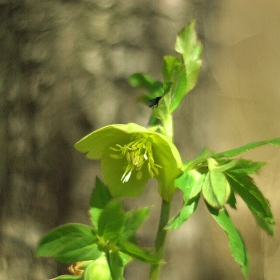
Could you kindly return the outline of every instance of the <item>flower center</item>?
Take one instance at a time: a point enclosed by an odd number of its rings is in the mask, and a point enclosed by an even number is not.
[[[152,178],[153,177],[158,174],[158,168],[162,168],[162,166],[155,163],[153,158],[152,143],[152,139],[149,137],[142,137],[137,139],[133,141],[128,144],[123,145],[116,144],[116,147],[110,147],[110,149],[118,153],[110,154],[111,157],[117,159],[126,158],[127,164],[125,167],[125,170],[121,178],[122,183],[128,182],[131,176],[132,172],[137,171],[136,177],[139,181],[142,177],[142,167],[147,163],[148,172]]]

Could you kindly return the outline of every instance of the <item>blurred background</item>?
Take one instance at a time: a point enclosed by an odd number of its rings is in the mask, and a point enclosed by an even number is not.
[[[0,280],[45,280],[66,272],[66,267],[48,259],[34,257],[37,242],[43,235],[56,226],[69,222],[89,223],[88,210],[90,196],[96,175],[101,176],[98,162],[90,162],[73,148],[74,143],[89,132],[107,124],[135,122],[146,126],[151,110],[136,102],[141,90],[129,87],[126,78],[134,72],[145,72],[160,80],[163,55],[174,54],[174,45],[177,33],[191,20],[195,17],[198,36],[204,46],[202,70],[198,85],[186,98],[174,115],[175,129],[175,141],[185,161],[194,156],[206,146],[217,152],[234,148],[252,141],[280,137],[280,2],[260,0],[234,1],[204,0],[54,0],[50,1],[30,0],[0,0],[0,144],[2,152],[0,159]],[[166,255],[167,264],[163,267],[161,279],[224,280],[243,279],[239,266],[231,258],[225,234],[214,222],[201,201],[198,210],[180,229],[169,233]],[[271,280],[280,279],[279,263],[280,181],[280,150],[274,147],[264,147],[244,154],[249,159],[269,162],[255,179],[262,192],[270,200],[276,223],[276,230],[273,239],[260,231],[244,203],[238,199],[238,211],[229,211],[244,239],[250,255],[249,280]],[[126,207],[153,205],[151,218],[143,226],[139,232],[139,242],[145,246],[151,246],[154,240],[160,200],[157,195],[155,182],[151,182],[140,198],[127,200]],[[138,262],[134,262],[127,267],[126,279],[146,280],[148,276],[148,266]],[[181,202],[179,192],[175,197],[172,213],[176,213]]]

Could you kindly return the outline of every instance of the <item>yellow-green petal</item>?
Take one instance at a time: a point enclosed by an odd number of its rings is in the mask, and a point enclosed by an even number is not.
[[[135,197],[140,195],[145,184],[152,177],[156,178],[159,184],[158,189],[160,195],[166,200],[170,200],[175,190],[174,183],[175,178],[182,173],[181,168],[182,162],[178,151],[174,145],[164,136],[158,133],[133,123],[126,124],[128,125],[119,124],[106,126],[93,132],[77,142],[75,146],[79,151],[87,153],[87,157],[91,159],[100,159],[104,180],[110,191],[114,197]]]
[[[170,200],[175,190],[174,181],[182,172],[182,163],[180,155],[177,149],[173,143],[169,142],[167,138],[160,134],[153,135],[154,145],[154,158],[156,162],[160,164],[162,168],[157,176],[155,176],[158,181],[158,192],[166,201]]]

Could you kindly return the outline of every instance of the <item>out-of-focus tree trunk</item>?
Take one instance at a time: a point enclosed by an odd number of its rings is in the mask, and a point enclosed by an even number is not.
[[[0,137],[2,152],[0,162],[1,202],[0,206],[1,236],[0,279],[33,280],[50,278],[65,272],[65,268],[57,269],[54,261],[35,258],[34,254],[37,241],[50,229],[66,222],[90,222],[87,216],[88,200],[96,173],[100,173],[93,163],[89,172],[84,157],[74,150],[73,145],[77,140],[92,130],[108,123],[134,121],[146,123],[147,111],[136,104],[136,110],[128,110],[134,106],[136,98],[131,89],[124,80],[131,73],[141,71],[159,72],[162,57],[166,50],[156,31],[158,19],[162,17],[157,11],[155,4],[148,1],[23,1],[0,1],[1,21],[0,31],[1,65],[0,73],[1,97],[1,133]],[[169,31],[174,41],[176,32],[186,23],[182,17],[180,27],[175,26]],[[186,11],[189,4],[181,4]]]
[[[257,47],[250,53],[250,38],[255,38],[254,43],[262,43],[261,36],[248,36],[247,16],[236,12],[241,7],[233,1],[211,1],[87,0],[49,1],[27,0],[1,1],[0,6],[0,145],[2,149],[0,160],[0,221],[0,280],[40,280],[51,278],[66,272],[65,268],[48,259],[36,259],[34,255],[38,240],[51,229],[66,222],[89,223],[87,214],[90,195],[96,174],[101,176],[98,163],[90,162],[72,148],[74,143],[87,133],[106,124],[134,122],[146,125],[150,109],[136,103],[138,90],[130,88],[125,79],[134,72],[146,72],[159,79],[163,55],[174,54],[173,46],[177,32],[196,15],[198,34],[204,45],[204,62],[199,84],[175,114],[175,140],[185,160],[196,155],[206,144],[220,152],[251,141],[279,135],[278,123],[271,126],[272,118],[277,115],[275,95],[267,95],[267,103],[262,103],[262,94],[267,94],[265,85],[276,84],[267,74],[260,77],[266,77],[256,100],[246,83],[247,79],[254,85],[252,70],[258,71],[257,65],[250,70],[250,66],[254,60],[249,55],[262,53]],[[224,234],[211,220],[201,203],[194,219],[190,219],[182,228],[169,234],[166,258],[168,264],[163,267],[162,279],[241,279],[241,273],[237,264],[232,261]],[[277,279],[274,252],[264,246],[274,243],[249,230],[254,223],[253,219],[245,214],[244,219],[236,218],[241,228],[245,227],[244,235],[249,244],[249,251],[252,255],[252,279],[261,279],[269,267],[270,279]],[[245,11],[251,11],[254,5],[255,17],[248,21],[252,26],[259,20],[273,27],[272,22],[264,20],[263,15],[273,15],[273,10],[261,1],[248,1]],[[138,233],[142,245],[152,245],[158,216],[158,209],[154,207],[151,218]],[[147,279],[148,271],[147,265],[135,262],[128,267],[127,279]],[[157,198],[156,187],[145,188],[145,194],[136,201],[140,205],[156,204]],[[236,24],[239,34],[245,34],[237,43],[231,44]],[[274,181],[263,181],[275,185],[279,177],[274,169],[266,176],[273,175]],[[260,24],[263,33],[270,41],[274,37]],[[176,194],[173,213],[181,198]],[[239,89],[245,93],[240,96],[236,86],[242,84]],[[273,211],[277,214],[277,204],[273,201]],[[269,117],[260,113],[266,107]],[[277,76],[277,69],[275,61],[273,73]],[[127,201],[127,207],[135,206],[131,201]],[[253,121],[257,116],[259,126]],[[269,192],[263,191],[270,200]],[[271,86],[271,92],[278,92]],[[258,90],[255,82],[254,93]],[[277,163],[276,155],[272,160]]]

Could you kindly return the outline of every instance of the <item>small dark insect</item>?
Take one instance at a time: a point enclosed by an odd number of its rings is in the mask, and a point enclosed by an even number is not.
[[[159,105],[158,104],[159,100],[163,97],[161,96],[159,97],[157,97],[153,99],[148,100],[148,105],[149,107],[154,109],[155,108]]]

